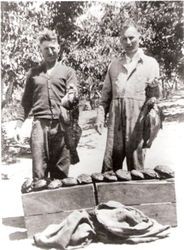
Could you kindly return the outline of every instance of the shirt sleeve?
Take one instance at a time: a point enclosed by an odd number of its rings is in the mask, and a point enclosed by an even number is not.
[[[33,93],[33,89],[32,76],[31,70],[30,70],[27,76],[26,80],[25,87],[22,98],[19,108],[18,113],[17,120],[19,120],[24,121],[28,116],[32,108]]]
[[[159,78],[160,74],[159,65],[157,61],[153,58],[152,67],[150,67],[151,71],[150,70],[149,80],[151,81],[155,79],[155,78]]]
[[[149,77],[147,86],[146,91],[146,95],[147,99],[152,98],[150,97],[155,97],[159,99],[161,96],[162,89],[159,79],[160,74],[159,69],[159,65],[157,61],[153,58],[153,59],[150,69]]]
[[[64,108],[68,109],[72,109],[76,106],[78,105],[79,100],[78,89],[77,82],[77,78],[75,72],[72,68],[68,67],[67,73],[66,84],[66,93],[64,97],[63,96],[62,101],[61,103]]]
[[[112,99],[112,86],[110,74],[110,65],[109,65],[107,73],[105,79],[102,90],[102,94],[100,104],[101,105],[104,107],[105,114],[107,114],[109,111],[110,104]]]
[[[66,83],[67,84],[66,89],[67,92],[75,92],[76,94],[78,93],[77,80],[76,74],[74,70],[73,69],[69,67],[68,69]]]

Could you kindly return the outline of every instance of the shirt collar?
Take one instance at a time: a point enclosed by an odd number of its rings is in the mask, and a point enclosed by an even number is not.
[[[137,62],[143,62],[144,61],[145,53],[144,55],[143,49],[139,48],[134,58]],[[128,57],[125,52],[123,52],[122,57],[122,62],[125,63],[126,63],[127,59],[128,59]]]
[[[44,62],[43,60],[40,65],[40,66],[44,73],[45,72],[46,74],[47,69],[45,60]],[[59,63],[59,61],[56,61],[56,62],[53,68],[57,67]]]

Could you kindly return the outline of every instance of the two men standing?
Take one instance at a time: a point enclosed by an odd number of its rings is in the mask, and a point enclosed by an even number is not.
[[[144,168],[145,150],[143,147],[143,121],[147,110],[146,106],[152,96],[158,98],[159,86],[157,85],[152,88],[152,83],[155,78],[159,77],[159,67],[157,61],[153,58],[145,55],[139,47],[140,35],[139,31],[134,23],[129,23],[123,26],[121,34],[122,55],[118,58],[112,61],[108,69],[102,92],[102,96],[95,126],[97,131],[101,134],[106,115],[109,113],[108,132],[107,140],[102,172],[121,169],[124,160],[126,157],[128,170]],[[46,177],[49,170],[51,179],[57,178],[61,179],[67,176],[71,158],[70,151],[67,147],[67,142],[64,135],[65,131],[64,123],[67,122],[67,109],[75,106],[75,97],[77,94],[77,80],[74,70],[69,67],[63,65],[57,60],[59,49],[56,36],[51,32],[47,32],[40,37],[40,48],[44,61],[41,65],[31,70],[28,75],[19,113],[17,127],[19,128],[28,115],[32,108],[34,118],[31,139],[31,144],[33,160],[33,179],[38,180]],[[70,105],[65,110],[64,100],[66,100],[66,95],[68,95]],[[147,87],[151,87],[150,96],[146,91]],[[62,117],[62,123],[60,120],[59,113]]]

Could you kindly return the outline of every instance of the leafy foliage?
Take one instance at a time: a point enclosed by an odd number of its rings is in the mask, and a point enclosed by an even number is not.
[[[2,128],[1,131],[1,135],[2,151],[1,149],[2,162],[6,162],[7,164],[11,164],[16,162],[17,161],[16,154],[17,156],[17,151],[16,149],[12,147],[12,142],[13,140],[7,137],[7,135],[5,129]]]
[[[113,58],[123,51],[119,42],[119,38],[122,25],[128,19],[132,19],[139,24],[142,35],[141,44],[147,54],[151,55],[157,59],[160,65],[161,70],[161,74],[166,81],[168,81],[167,77],[171,77],[172,72],[178,73],[181,78],[183,77],[183,56],[182,52],[183,44],[183,9],[183,2],[141,2],[128,2],[115,3],[111,5],[104,3],[89,3],[84,12],[77,20],[78,28],[75,29],[73,35],[76,39],[76,43],[72,43],[66,56],[67,60],[65,60],[77,70],[81,86],[88,86],[88,90],[90,89],[89,78],[92,85],[99,85],[103,82],[108,65]],[[96,12],[95,14],[88,10],[95,8]],[[167,86],[166,82],[163,86]]]
[[[86,90],[88,98],[93,91],[92,96],[97,95],[101,88],[108,65],[113,58],[123,51],[119,42],[119,38],[121,27],[125,20],[130,18],[136,21],[140,25],[142,34],[141,46],[145,49],[147,53],[155,57],[160,64],[162,76],[169,78],[173,72],[177,73],[183,80],[184,76],[183,68],[184,64],[183,31],[183,1],[177,1],[173,2],[169,1],[156,1],[114,2],[110,4],[104,2],[78,1],[71,2],[55,1],[41,3],[37,2],[2,2],[1,7],[2,11],[1,16],[2,21],[1,44],[2,51],[1,62],[2,68],[3,98],[2,107],[6,107],[2,111],[7,114],[2,119],[7,120],[16,117],[16,110],[22,94],[26,73],[30,67],[38,63],[41,59],[38,49],[37,42],[37,35],[44,27],[48,27],[57,31],[58,36],[61,47],[61,54],[60,59],[75,68],[79,81],[82,96]]]
[[[148,49],[150,54],[156,57],[157,59],[164,68],[167,74],[170,75],[173,70],[177,71],[178,62],[181,60],[182,55],[181,51],[183,44],[183,30],[184,26],[183,11],[183,2],[161,2],[138,2],[138,12],[142,14],[143,18],[144,28],[148,31],[150,28],[150,33],[148,37],[144,37],[144,41],[143,42]]]
[[[47,25],[47,10],[42,7],[44,6],[39,6],[32,2],[18,2],[20,3],[12,2],[2,2],[1,5],[2,12],[1,19],[2,17],[1,48],[1,60],[2,70],[1,74],[3,90],[2,107],[6,105],[6,109],[2,112],[9,113],[8,117],[4,118],[3,116],[4,120],[12,118],[16,115],[16,111],[17,105],[20,101],[26,75],[27,71],[34,65],[39,63],[41,59],[37,44],[37,36],[40,31]],[[13,92],[15,94],[12,96]]]
[[[70,2],[64,1],[57,1],[55,2],[47,3],[49,13],[51,13],[51,19],[49,25],[51,29],[55,29],[57,31],[58,35],[58,39],[61,47],[61,51],[65,51],[68,50],[68,47],[71,42],[75,39],[73,35],[73,34],[76,29],[75,21],[78,16],[83,13],[83,7],[85,4],[85,2],[71,1]]]

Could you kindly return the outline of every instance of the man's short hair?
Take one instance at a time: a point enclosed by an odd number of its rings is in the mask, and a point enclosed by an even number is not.
[[[129,20],[126,20],[123,24],[121,28],[120,35],[124,35],[123,34],[128,28],[133,27],[138,31],[139,34],[140,32],[140,27],[137,25],[138,24],[131,19],[127,19]]]
[[[52,41],[57,42],[57,36],[56,32],[48,29],[45,29],[41,34],[40,32],[39,38],[39,42],[40,44],[44,42],[45,41]]]

